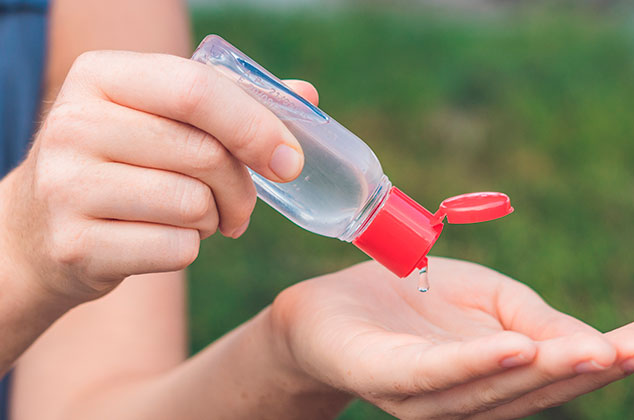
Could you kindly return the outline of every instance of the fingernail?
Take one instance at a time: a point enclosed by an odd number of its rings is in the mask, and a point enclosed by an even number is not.
[[[593,360],[590,360],[578,363],[575,367],[576,372],[581,374],[585,373],[589,373],[601,371],[606,369],[607,367],[600,364]]]
[[[503,368],[510,368],[526,364],[528,361],[526,357],[522,354],[519,354],[512,356],[502,359],[499,364]]]
[[[280,178],[284,180],[289,180],[295,177],[300,171],[302,163],[302,159],[300,154],[296,150],[289,146],[284,144],[277,146],[272,155],[269,165],[271,170]]]
[[[234,231],[231,235],[232,238],[236,239],[242,235],[247,229],[249,225],[250,219]]]
[[[621,368],[626,374],[630,374],[634,373],[634,358],[631,358],[626,360],[621,364]]]

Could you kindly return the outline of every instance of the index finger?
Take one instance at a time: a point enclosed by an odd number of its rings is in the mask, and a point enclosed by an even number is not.
[[[79,79],[80,83],[73,84],[61,94],[87,93],[116,103],[120,105],[169,118],[193,125],[217,138],[233,155],[256,172],[275,182],[290,181],[298,176],[303,166],[303,153],[297,140],[284,124],[271,112],[227,78],[211,67],[194,61],[170,55],[107,51],[83,54],[71,70],[70,78]]]
[[[605,337],[616,347],[618,355],[615,365],[605,371],[581,374],[569,379],[559,381],[543,388],[536,390],[481,416],[482,419],[500,419],[524,417],[550,407],[560,405],[577,397],[600,388],[634,373],[634,324],[630,324],[605,334]]]

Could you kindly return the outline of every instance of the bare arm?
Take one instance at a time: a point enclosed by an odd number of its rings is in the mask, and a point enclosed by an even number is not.
[[[271,328],[270,309],[268,309],[182,364],[182,330],[178,322],[183,317],[166,296],[176,291],[170,279],[139,278],[127,283],[102,300],[76,309],[43,336],[21,361],[16,376],[12,419],[73,420],[87,419],[96,420],[122,420],[275,419],[322,420],[335,417],[351,397],[316,382],[306,382],[304,376],[290,369],[291,363]],[[33,395],[37,396],[37,405],[33,403]]]
[[[182,271],[162,274],[148,274],[130,279],[110,296],[96,302],[76,308],[57,322],[20,360],[14,376],[12,399],[13,418],[45,418],[46,410],[54,410],[84,391],[87,385],[110,380],[124,380],[129,376],[145,376],[159,372],[182,362],[186,356],[185,276]],[[191,44],[188,14],[185,2],[180,0],[114,0],[106,2],[91,0],[57,0],[51,4],[48,61],[46,71],[45,106],[54,100],[74,60],[85,51],[100,49],[123,49],[144,52],[163,52],[183,56],[189,56]],[[2,322],[16,326],[12,339],[3,333],[4,343],[12,343],[14,348],[7,352],[7,367],[39,335],[72,305],[52,303],[55,299],[43,290],[13,281],[11,287],[2,287],[3,293],[0,297],[0,308],[7,309],[12,316],[1,316]],[[43,404],[32,404],[32,395],[38,395]],[[6,273],[6,278],[19,279],[18,273]]]
[[[500,275],[462,263],[434,260],[443,285],[425,299],[376,265],[367,264],[294,287],[283,293],[273,306],[184,363],[185,353],[184,287],[182,273],[133,277],[105,298],[73,309],[46,333],[20,360],[16,371],[12,416],[13,420],[132,419],[285,418],[290,419],[326,419],[334,416],[356,394],[396,415],[408,418],[443,417],[482,414],[488,418],[516,417],[533,412],[544,400],[539,391],[558,384],[569,393],[548,403],[561,403],[594,386],[596,374],[614,374],[604,384],[623,374],[612,366],[630,355],[618,354],[595,330],[551,309],[529,290]],[[92,48],[117,48],[188,54],[184,5],[179,1],[140,0],[136,1],[57,0],[54,12],[51,61],[48,82],[51,98],[75,55]],[[117,60],[124,84],[103,61],[96,72],[84,59],[84,76],[106,76],[108,82],[94,87],[107,88],[131,108],[110,107],[128,119],[188,130],[214,116],[207,105],[205,115],[191,102],[183,120],[166,122],[174,112],[169,101],[145,100],[162,87],[163,96],[180,89],[151,77],[181,75],[180,71],[157,74],[146,72],[149,62],[188,71],[202,71],[192,63],[168,57],[109,53],[90,57],[96,60]],[[22,287],[8,292],[2,283],[0,305],[13,326],[18,349],[54,319],[60,309],[46,307],[47,295]],[[270,136],[254,135],[251,143],[283,137],[281,123],[269,119],[244,97],[240,108],[261,116]],[[144,251],[143,247],[127,247],[128,243],[145,235],[130,235],[107,250]],[[25,322],[25,308],[40,309],[41,324]],[[194,218],[195,248],[201,228],[215,224]],[[154,118],[135,112],[147,105],[164,117]],[[225,116],[239,127],[245,124],[237,113]],[[308,96],[316,94],[307,85],[293,85]],[[140,73],[155,81],[142,89]],[[128,254],[115,252],[108,262],[126,258]],[[100,145],[109,144],[103,137],[87,137]],[[75,129],[82,134],[83,108]],[[585,381],[571,390],[569,378]],[[241,93],[222,85],[233,99]],[[169,209],[170,202],[162,202],[157,211]],[[94,92],[81,92],[86,98],[95,99]],[[170,139],[165,134],[151,146]],[[66,260],[82,260],[71,252]],[[213,76],[202,72],[197,81]],[[125,184],[134,184],[136,177],[129,177]],[[0,281],[16,277],[8,272]],[[227,127],[216,121],[226,136]],[[208,95],[199,96],[204,106]],[[206,118],[187,120],[192,115]]]
[[[268,311],[218,342],[186,363],[186,336],[184,277],[182,272],[137,276],[128,279],[108,296],[73,309],[44,334],[20,360],[14,376],[12,399],[12,419],[77,419],[208,418],[211,411],[218,417],[235,418],[307,418],[306,410],[313,412],[321,420],[325,411],[335,415],[348,400],[337,393],[335,399],[320,397],[294,381],[292,373],[279,369],[278,355],[273,352],[272,334],[268,329]],[[145,52],[163,52],[183,56],[191,54],[186,10],[182,0],[117,0],[106,2],[94,0],[57,0],[52,11],[51,40],[47,78],[47,99],[54,99],[72,63],[81,52],[97,49],[121,49]],[[55,313],[38,333],[60,314]],[[33,404],[33,395],[38,395],[38,404]]]
[[[129,383],[142,383],[182,363],[186,356],[185,287],[182,272],[139,276],[128,279],[108,296],[73,309],[48,330],[20,359],[14,375],[11,407],[12,419],[57,419],[68,418],[63,413],[69,405],[90,397],[94,394],[111,396],[109,390],[126,392]],[[98,418],[91,414],[82,418]],[[36,395],[38,403],[33,404]]]
[[[48,100],[54,100],[74,60],[84,51],[107,49],[165,53],[188,57],[191,53],[191,42],[188,11],[185,0],[137,0],[133,1],[119,0],[100,1],[96,0],[55,0],[52,4],[50,19],[49,44],[49,52],[46,75],[46,96]]]
[[[527,287],[490,270],[469,263],[432,258],[437,282],[433,293],[422,298],[411,279],[398,279],[374,263],[365,263],[340,272],[298,284],[283,292],[273,305],[190,360],[162,373],[145,373],[131,365],[126,368],[131,375],[94,382],[72,398],[61,396],[68,406],[59,411],[59,401],[44,401],[50,410],[32,411],[29,416],[46,419],[216,419],[328,419],[336,415],[352,395],[359,395],[397,417],[424,419],[451,418],[497,419],[520,418],[550,406],[559,404],[624,376],[622,362],[632,357],[632,349],[617,352],[597,330],[553,309]],[[67,356],[44,363],[49,376],[58,375],[57,381],[50,380],[48,388],[66,379]],[[623,330],[623,342],[630,338]],[[62,365],[51,372],[50,365]],[[50,389],[35,389],[50,394]],[[113,358],[101,353],[96,357]],[[64,350],[53,352],[56,358]]]
[[[97,49],[123,49],[150,52],[159,51],[185,56],[190,53],[189,25],[185,3],[179,0],[95,1],[56,0],[52,3],[48,61],[46,76],[45,104],[50,104],[57,94],[75,58],[85,51]],[[0,217],[8,220],[0,220],[0,331],[2,338],[0,349],[0,378],[12,366],[18,356],[45,330],[72,306],[73,302],[60,300],[58,296],[28,280],[34,273],[27,272],[35,268],[29,267],[12,252],[16,244],[3,241],[9,235],[2,226],[13,227],[12,213],[16,208],[8,208],[2,197],[10,196],[8,188],[22,188],[10,185],[9,176],[0,182]],[[25,213],[30,209],[17,209]]]
[[[8,188],[6,177],[0,184],[0,333],[2,337],[0,344],[0,379],[11,369],[16,360],[31,344],[35,339],[72,306],[70,302],[56,300],[60,297],[50,293],[35,282],[29,281],[30,273],[26,273],[25,267],[12,255],[13,244],[9,245],[5,240],[7,233],[2,226],[11,222],[2,223],[2,218],[9,219],[12,214],[6,210],[6,203],[1,199]]]

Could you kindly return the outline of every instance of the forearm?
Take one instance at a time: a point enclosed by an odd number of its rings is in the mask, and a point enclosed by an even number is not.
[[[9,243],[8,238],[14,236],[9,234],[12,212],[7,201],[4,197],[8,197],[7,189],[10,188],[11,174],[0,182],[0,337],[0,378],[12,367],[16,360],[30,345],[33,341],[57,319],[72,306],[60,299],[56,299],[51,293],[43,288],[37,281],[33,281],[35,270],[19,258],[15,248],[21,244]]]
[[[110,0],[106,2],[98,0],[57,0],[51,5],[48,58],[45,82],[45,98],[49,104],[54,100],[74,60],[84,52],[92,50],[125,50],[141,52],[156,52],[187,56],[191,55],[191,42],[187,2],[183,0]]]
[[[0,334],[2,338],[0,342],[0,378],[8,372],[21,354],[54,322],[67,311],[68,307],[62,304],[52,302],[38,286],[25,284],[19,274],[7,267],[7,261],[0,255]]]
[[[334,417],[349,402],[349,396],[314,381],[295,369],[292,357],[278,339],[279,335],[273,330],[270,320],[270,309],[267,308],[252,320],[227,335],[184,365],[181,370],[165,381],[164,388],[166,392],[175,388],[182,392],[178,395],[181,404],[195,407],[191,419],[209,418],[209,413],[214,413],[214,418],[239,419],[326,419]],[[175,387],[176,383],[189,385]]]
[[[268,308],[252,320],[228,334],[185,363],[162,376],[126,385],[113,384],[110,392],[102,388],[93,390],[89,396],[83,394],[65,418],[78,419],[84,418],[133,420],[148,419],[157,420],[178,418],[190,420],[205,419],[300,419],[305,420],[334,418],[350,400],[350,396],[313,381],[302,374],[293,370],[290,356],[276,343],[269,319]]]

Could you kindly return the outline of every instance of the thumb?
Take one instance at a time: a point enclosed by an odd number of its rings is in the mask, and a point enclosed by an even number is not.
[[[314,105],[317,106],[319,102],[319,95],[315,87],[310,83],[306,81],[293,79],[288,79],[283,82],[292,90],[310,102]]]

